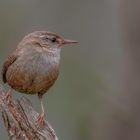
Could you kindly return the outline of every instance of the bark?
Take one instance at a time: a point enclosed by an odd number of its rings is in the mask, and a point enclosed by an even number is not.
[[[25,97],[23,97],[15,101],[14,102],[11,98],[10,100],[10,103],[6,98],[6,92],[5,94],[1,86],[0,87],[0,110],[2,114],[3,121],[5,126],[10,140],[58,140],[58,139],[55,133],[50,124],[49,124],[46,120],[44,125],[42,125],[38,124],[37,120],[39,113],[34,110],[30,101]],[[10,98],[12,97],[8,97]]]

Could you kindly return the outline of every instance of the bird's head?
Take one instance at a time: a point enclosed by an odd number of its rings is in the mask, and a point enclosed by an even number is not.
[[[32,46],[36,46],[46,48],[48,49],[51,48],[49,49],[54,48],[61,48],[63,45],[68,44],[78,43],[77,41],[65,39],[62,37],[54,33],[46,31],[36,31],[32,33],[31,33],[24,37],[20,44],[20,46],[23,46],[27,44],[32,44]]]

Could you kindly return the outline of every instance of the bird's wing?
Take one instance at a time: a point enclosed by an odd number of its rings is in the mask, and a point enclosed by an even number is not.
[[[7,81],[6,77],[6,73],[10,65],[12,65],[17,58],[18,57],[17,50],[18,52],[17,48],[5,61],[2,68],[2,78],[4,83],[8,82]]]

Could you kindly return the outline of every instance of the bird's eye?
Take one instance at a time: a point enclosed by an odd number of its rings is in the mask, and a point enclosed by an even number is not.
[[[56,38],[55,37],[50,40],[54,43],[55,41],[56,43]]]

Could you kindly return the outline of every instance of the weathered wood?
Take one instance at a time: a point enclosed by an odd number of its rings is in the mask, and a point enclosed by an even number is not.
[[[41,125],[37,123],[37,118],[39,114],[40,113],[36,112],[32,106],[31,102],[25,97],[23,97],[15,101],[14,101],[11,99],[9,103],[7,99],[6,98],[6,92],[5,94],[1,86],[0,87],[0,112],[1,110],[3,120],[7,131],[10,139],[13,140],[58,140],[58,139],[54,131],[48,122],[46,121],[44,125],[43,126],[39,126]]]

